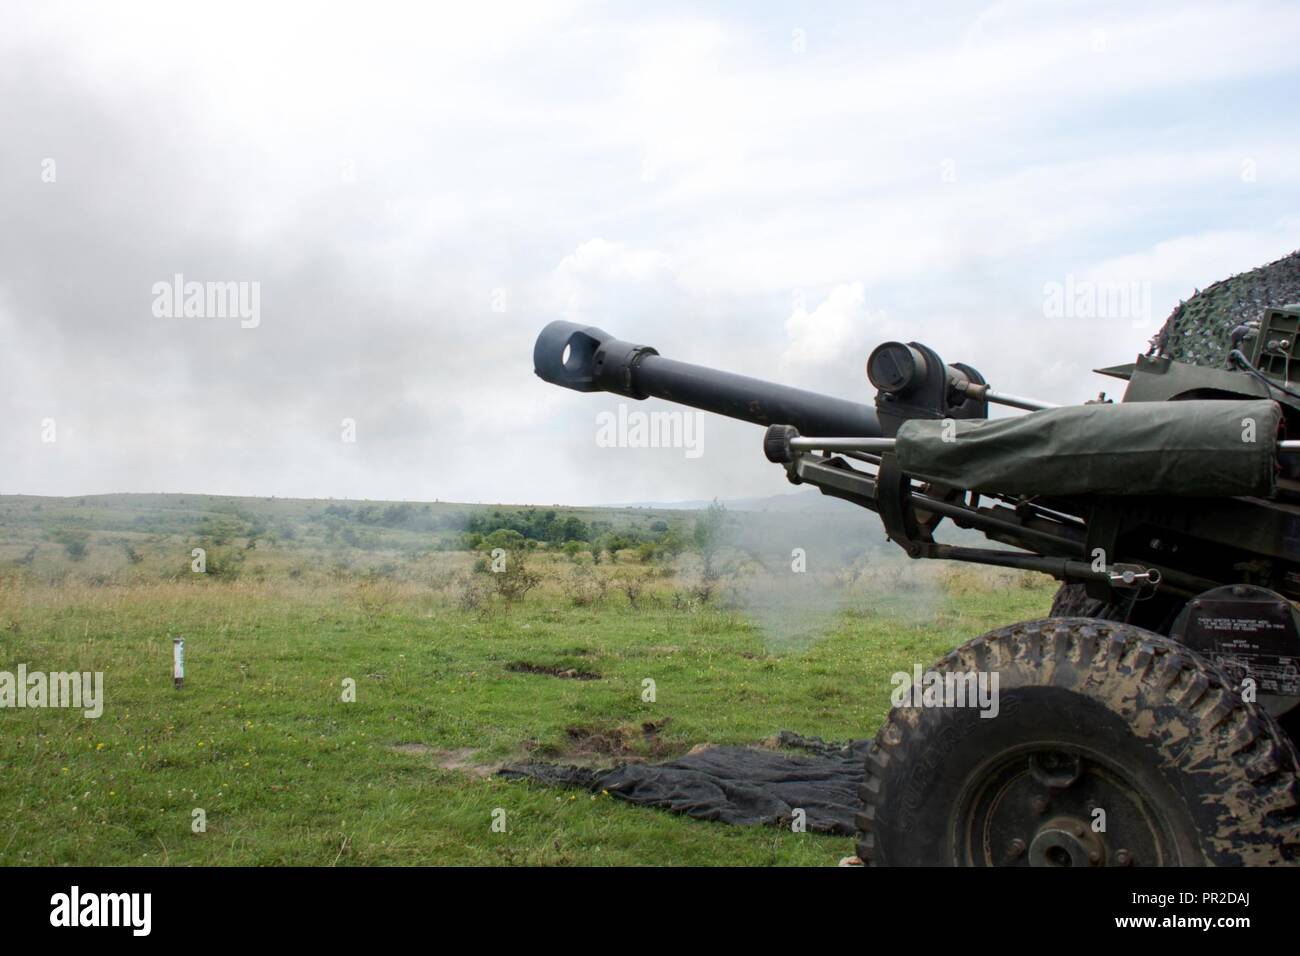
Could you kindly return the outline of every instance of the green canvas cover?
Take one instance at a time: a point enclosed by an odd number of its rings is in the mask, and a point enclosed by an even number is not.
[[[1199,400],[1067,406],[996,420],[909,420],[898,429],[895,453],[903,471],[918,478],[984,493],[1061,496],[1088,494],[1202,496],[1271,496],[1276,490],[1276,450],[1281,411],[1277,403],[1267,400],[1231,401]]]

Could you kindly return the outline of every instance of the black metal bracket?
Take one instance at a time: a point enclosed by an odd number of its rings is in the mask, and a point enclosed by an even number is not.
[[[899,468],[896,456],[891,451],[881,454],[876,483],[877,509],[888,537],[901,547],[912,558],[922,557],[924,545],[933,541],[928,532],[922,528],[916,518],[915,509],[911,500],[912,492],[910,480]]]
[[[1090,513],[1086,525],[1085,551],[1086,559],[1092,563],[1098,550],[1100,555],[1106,569],[1116,563],[1118,556],[1118,543],[1124,520],[1123,513],[1104,499],[1097,499]],[[1089,598],[1108,603],[1118,599],[1109,577],[1089,577],[1085,583],[1085,590]]]

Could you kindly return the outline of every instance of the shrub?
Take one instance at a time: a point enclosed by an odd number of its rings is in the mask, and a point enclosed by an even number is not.
[[[528,568],[524,551],[514,551],[505,555],[502,569],[488,572],[496,593],[508,606],[524,598],[528,592],[541,583],[541,577]]]
[[[392,584],[380,578],[368,577],[357,587],[357,597],[360,608],[367,625],[372,626],[380,620],[396,600],[397,594]]]
[[[563,579],[561,587],[567,599],[575,606],[590,606],[604,599],[609,584],[604,578],[592,573],[588,570],[580,570]]]
[[[644,589],[644,582],[640,577],[630,574],[622,574],[616,580],[616,585],[627,596],[630,606],[635,609],[639,607],[639,602]]]
[[[88,548],[89,533],[83,530],[65,529],[57,529],[51,536],[55,542],[62,545],[71,560],[80,561],[86,556]]]

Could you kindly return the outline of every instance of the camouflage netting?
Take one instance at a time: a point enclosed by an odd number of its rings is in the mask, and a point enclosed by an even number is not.
[[[808,831],[849,835],[855,833],[854,818],[860,803],[857,791],[864,778],[868,740],[836,745],[783,730],[767,747],[718,746],[700,748],[676,760],[661,764],[623,763],[607,770],[538,762],[505,767],[498,773],[508,779],[525,779],[549,786],[576,787],[596,793],[603,792],[630,803],[655,807],[701,819],[720,821],[735,825],[789,825],[798,809],[805,813],[804,823]]]
[[[1265,308],[1282,306],[1300,301],[1300,252],[1296,252],[1272,263],[1218,282],[1195,294],[1176,308],[1154,338],[1149,352],[1185,363],[1222,368],[1226,361],[1229,338],[1233,328],[1247,321],[1261,318]]]

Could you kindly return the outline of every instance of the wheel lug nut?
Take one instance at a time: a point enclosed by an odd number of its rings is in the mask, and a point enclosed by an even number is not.
[[[1130,852],[1126,849],[1119,849],[1115,855],[1115,860],[1118,865],[1125,866],[1130,865],[1132,861]]]
[[[1049,806],[1049,802],[1047,798],[1042,796],[1036,796],[1031,800],[1031,805],[1036,814],[1042,815],[1046,813]]]
[[[1089,852],[1089,858],[1090,862],[1094,864],[1098,864],[1101,859],[1101,855],[1099,851],[1094,850]]]
[[[1004,855],[1005,862],[1011,862],[1017,859],[1023,855],[1026,849],[1026,844],[1022,839],[1016,838],[1010,842]]]

